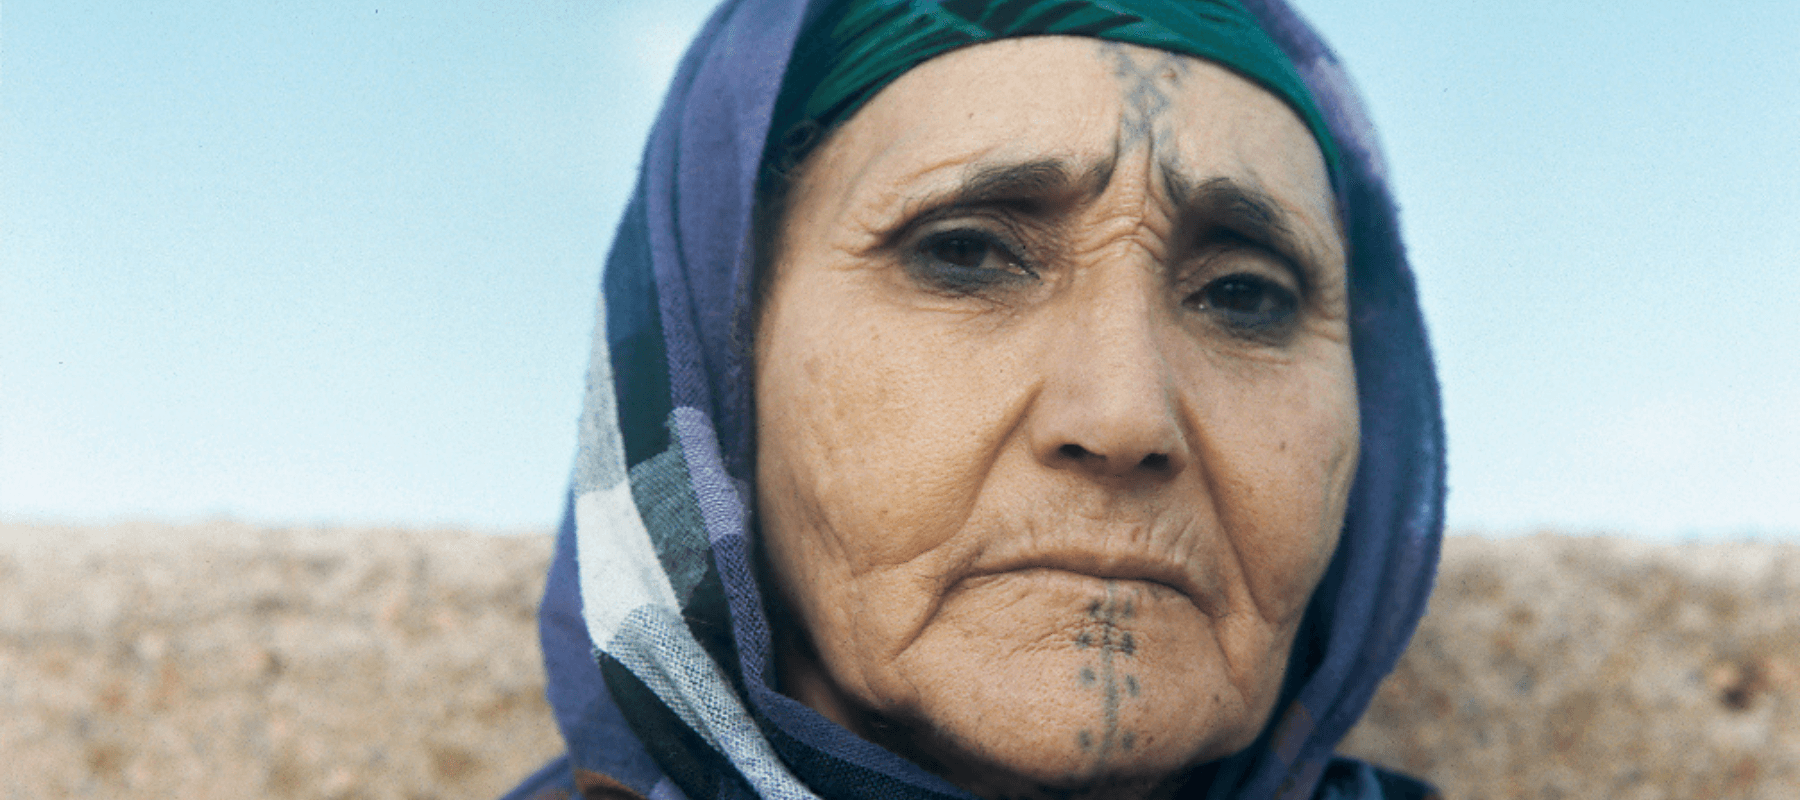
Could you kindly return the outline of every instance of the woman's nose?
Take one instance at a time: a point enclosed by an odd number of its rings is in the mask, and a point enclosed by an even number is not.
[[[1042,388],[1030,411],[1031,446],[1040,462],[1053,468],[1078,471],[1105,480],[1165,480],[1185,469],[1190,458],[1182,419],[1179,389],[1157,338],[1155,322],[1142,306],[1127,306],[1110,312],[1082,314],[1057,337],[1059,341],[1047,352]]]

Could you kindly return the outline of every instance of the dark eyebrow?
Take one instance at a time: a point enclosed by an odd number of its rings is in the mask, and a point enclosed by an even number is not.
[[[1242,184],[1228,177],[1216,177],[1195,185],[1165,164],[1161,169],[1163,180],[1171,200],[1183,219],[1212,219],[1242,235],[1270,245],[1291,244],[1292,232],[1287,215],[1275,201],[1258,188]]]
[[[1200,224],[1209,229],[1226,231],[1273,250],[1292,263],[1302,281],[1308,283],[1317,278],[1316,257],[1303,247],[1292,226],[1292,217],[1273,198],[1256,186],[1242,183],[1228,177],[1215,177],[1196,184],[1187,180],[1168,164],[1162,164],[1161,171],[1165,187],[1180,219],[1189,225]]]
[[[906,201],[898,224],[882,238],[883,246],[893,246],[919,225],[974,209],[1004,206],[1030,214],[1042,213],[1046,206],[1057,205],[1069,198],[1072,192],[1084,186],[1097,194],[1111,170],[1089,169],[1078,178],[1067,161],[1057,158],[1042,158],[1026,161],[979,164],[964,170],[957,183]]]
[[[967,173],[957,185],[932,197],[921,205],[936,209],[946,209],[999,204],[1019,204],[1028,205],[1053,201],[1079,189],[1098,194],[1110,176],[1110,170],[1105,164],[1085,171],[1078,175],[1068,162],[1054,157],[1023,162],[992,164],[978,167]]]
[[[947,205],[981,205],[999,202],[1039,200],[1067,190],[1071,181],[1068,169],[1060,159],[1041,159],[1022,163],[991,165],[977,168],[943,199],[951,201]]]
[[[1294,264],[1303,282],[1308,281],[1316,267],[1294,234],[1289,214],[1261,188],[1221,176],[1194,183],[1167,162],[1158,165],[1164,186],[1180,220],[1205,224],[1208,229],[1221,229],[1273,250]],[[1066,198],[1075,191],[1094,198],[1104,192],[1111,179],[1118,157],[1099,161],[1079,171],[1065,159],[1051,158],[978,166],[967,172],[959,183],[916,204],[925,211],[914,221],[965,208],[998,205],[1034,206]]]

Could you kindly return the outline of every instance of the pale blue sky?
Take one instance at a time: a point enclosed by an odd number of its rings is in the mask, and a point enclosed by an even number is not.
[[[270,523],[464,524],[485,528],[549,527],[556,519],[570,462],[598,271],[667,74],[710,4],[694,2],[95,3],[12,0],[0,16],[0,516],[95,521],[128,516],[182,520],[224,514]],[[1450,431],[1451,524],[1500,532],[1543,526],[1658,536],[1800,535],[1800,3],[1786,2],[1389,2],[1298,0],[1358,77],[1385,141],[1441,365]]]

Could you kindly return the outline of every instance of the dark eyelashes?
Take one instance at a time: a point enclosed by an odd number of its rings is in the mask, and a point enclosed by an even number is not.
[[[1223,228],[1210,231],[1197,239],[1199,248],[1217,253],[1250,252],[1261,253],[1272,259],[1293,278],[1297,286],[1294,293],[1301,297],[1309,296],[1315,278],[1290,251],[1268,237],[1231,228]]]
[[[906,270],[914,279],[930,289],[954,295],[977,295],[987,291],[1034,280],[1040,277],[1021,253],[1022,249],[996,233],[980,227],[964,225],[925,233],[912,240],[903,255]]]
[[[1248,330],[1266,331],[1281,327],[1291,320],[1298,308],[1298,299],[1293,292],[1268,279],[1245,273],[1236,273],[1213,280],[1195,294],[1194,306],[1220,314],[1229,325]]]
[[[1229,229],[1214,228],[1193,239],[1188,255],[1169,265],[1178,271],[1170,278],[1182,306],[1199,314],[1221,332],[1248,342],[1278,344],[1296,329],[1309,292],[1306,275],[1281,249]],[[960,214],[926,214],[890,238],[893,255],[913,283],[924,291],[951,297],[969,297],[999,301],[1023,286],[1039,282],[1043,276],[1026,243],[1031,239],[1014,230],[1005,217],[961,210]]]
[[[1308,285],[1302,272],[1276,249],[1238,236],[1224,236],[1213,234],[1201,255],[1190,263],[1183,282],[1187,287],[1181,304],[1205,315],[1228,334],[1253,342],[1279,344],[1298,326]],[[1286,280],[1270,275],[1271,271],[1287,276]]]

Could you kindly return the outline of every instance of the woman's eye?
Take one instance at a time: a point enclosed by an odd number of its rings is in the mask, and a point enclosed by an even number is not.
[[[976,268],[982,266],[991,253],[992,248],[988,242],[972,236],[962,235],[949,235],[931,243],[932,255],[945,263],[963,268]]]
[[[1019,257],[993,235],[983,231],[961,229],[929,235],[920,242],[909,266],[916,277],[937,289],[957,294],[972,294],[998,285],[1036,278],[1035,273],[1024,265]]]
[[[1269,279],[1247,274],[1233,274],[1213,280],[1202,288],[1191,300],[1195,306],[1217,313],[1227,325],[1251,333],[1265,333],[1277,331],[1292,321],[1298,308],[1298,299],[1292,291]]]

